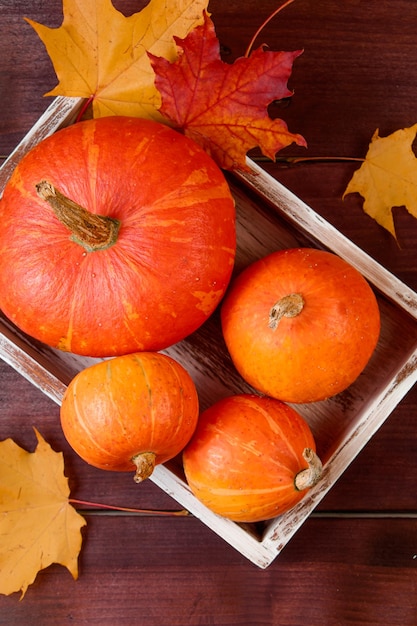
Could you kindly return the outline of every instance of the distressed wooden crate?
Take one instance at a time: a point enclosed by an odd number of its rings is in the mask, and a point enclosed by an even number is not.
[[[249,159],[249,173],[228,175],[237,209],[238,250],[236,264],[237,272],[254,260],[276,249],[298,246],[315,246],[333,251],[357,268],[368,280],[376,292],[381,311],[382,327],[379,343],[369,364],[357,381],[343,393],[329,400],[308,405],[298,405],[297,409],[309,423],[316,439],[318,452],[324,464],[323,478],[294,509],[281,516],[261,524],[237,524],[210,512],[193,496],[186,483],[179,458],[157,468],[150,479],[243,555],[261,568],[266,568],[276,557],[324,496],[417,380],[417,294],[410,289],[351,242],[303,202]],[[192,376],[198,389],[202,410],[223,396],[251,390],[235,371],[222,342],[218,315],[214,315],[201,329],[185,340],[165,351],[186,367]],[[79,370],[95,361],[52,349],[24,335],[0,314],[0,357],[59,404],[68,383]],[[83,103],[81,99],[56,98],[0,169],[0,193],[18,161],[29,149],[43,138],[73,121]]]

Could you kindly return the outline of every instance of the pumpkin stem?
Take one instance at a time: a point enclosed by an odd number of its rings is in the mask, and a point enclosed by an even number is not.
[[[281,319],[284,317],[292,318],[300,314],[303,309],[305,302],[303,296],[299,293],[293,293],[283,297],[270,309],[268,326],[273,330],[276,330]]]
[[[146,479],[150,477],[153,472],[155,465],[155,461],[156,457],[155,453],[151,452],[144,452],[136,455],[132,458],[132,462],[136,465],[136,470],[134,480],[137,483],[143,482]]]
[[[297,491],[302,491],[312,487],[320,480],[322,473],[322,465],[321,461],[315,452],[310,448],[305,448],[302,455],[308,464],[308,468],[304,469],[297,473],[294,480],[294,484]]]
[[[38,196],[47,202],[52,208],[59,221],[71,231],[73,241],[81,245],[89,252],[106,249],[111,246],[116,242],[120,226],[120,221],[111,217],[94,214],[82,207],[72,200],[68,198],[47,181],[43,180],[36,185],[36,189]]]

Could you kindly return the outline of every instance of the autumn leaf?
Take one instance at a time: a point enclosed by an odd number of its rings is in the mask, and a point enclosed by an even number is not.
[[[393,207],[404,206],[413,217],[417,218],[417,160],[412,148],[412,145],[417,133],[417,124],[407,128],[398,130],[387,137],[380,137],[378,130],[374,133],[364,162],[360,168],[355,172],[343,195],[358,192],[364,199],[363,210],[396,238],[396,234],[392,211]]]
[[[203,11],[207,6],[209,0],[152,0],[139,12],[127,17],[113,7],[111,0],[63,0],[63,24],[58,28],[51,28],[27,19],[43,42],[51,59],[59,81],[58,85],[45,95],[93,98],[93,117],[112,115],[129,115],[147,118],[159,119],[160,96],[154,85],[154,76],[147,52],[172,60],[177,56],[173,35],[183,37],[202,20]]]
[[[82,541],[80,529],[86,522],[69,503],[69,491],[68,482],[64,474],[63,453],[55,453],[35,429],[38,444],[35,452],[30,453],[22,449],[11,438],[0,442],[0,534],[1,538],[0,557],[0,593],[7,595],[20,590],[23,597],[28,587],[35,579],[38,571],[54,563],[65,565],[75,579],[78,575],[77,560]]]
[[[293,61],[302,52],[276,52],[258,48],[248,57],[240,57],[232,64],[224,63],[220,57],[220,48],[213,23],[206,12],[203,24],[195,28],[183,39],[175,37],[179,58],[173,61],[149,53],[156,76],[155,84],[162,97],[161,112],[171,123],[202,146],[220,166],[226,169],[246,169],[245,155],[251,149],[259,146],[265,156],[274,159],[277,152],[293,142],[303,146],[307,144],[301,135],[291,133],[283,120],[269,118],[267,107],[272,101],[293,95],[286,85],[291,73]]]

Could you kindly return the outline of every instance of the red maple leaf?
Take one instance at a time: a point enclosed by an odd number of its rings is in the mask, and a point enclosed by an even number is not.
[[[286,85],[291,73],[293,61],[303,51],[285,52],[266,51],[263,46],[254,51],[249,57],[238,58],[233,64],[224,63],[220,57],[220,47],[211,18],[205,13],[203,24],[193,29],[185,39],[175,38],[179,56],[174,62],[149,54],[156,77],[155,84],[163,101],[159,111],[176,127],[203,147],[223,169],[246,169],[246,153],[253,148],[258,146],[266,157],[274,159],[277,152],[292,143],[305,146],[306,142],[302,135],[290,133],[284,120],[269,118],[267,107],[271,102],[293,95]]]

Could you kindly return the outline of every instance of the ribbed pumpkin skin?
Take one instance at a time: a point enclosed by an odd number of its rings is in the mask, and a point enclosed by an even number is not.
[[[313,436],[308,425],[294,409],[275,399],[247,394],[242,394],[222,399],[200,415],[195,433],[183,453],[184,469],[187,481],[194,495],[212,511],[234,521],[245,522],[254,522],[272,518],[291,508],[304,497],[305,491],[297,491],[294,484],[295,475],[308,466],[302,455],[305,448],[316,449]]]
[[[81,458],[97,468],[115,471],[134,471],[135,467],[131,460],[136,455],[143,452],[154,452],[156,456],[155,464],[162,463],[180,453],[194,432],[198,417],[198,399],[194,383],[185,369],[173,359],[163,354],[143,352],[119,357],[98,363],[83,370],[70,382],[63,399],[60,412],[62,428],[68,442]]]
[[[306,403],[325,399],[342,391],[355,381],[367,364],[377,344],[380,330],[380,315],[377,300],[368,283],[356,269],[335,254],[315,249],[295,248],[276,252],[254,263],[244,270],[231,285],[222,305],[221,315],[223,335],[235,367],[246,381],[262,393],[290,403]],[[269,315],[271,309],[282,297],[299,292],[306,301],[300,314],[291,318],[283,317],[274,331],[269,326]]]
[[[29,152],[18,165],[7,185],[0,206],[0,308],[20,328],[30,335],[51,346],[86,356],[113,356],[143,350],[160,350],[180,340],[198,328],[214,310],[224,293],[232,272],[235,253],[235,213],[234,202],[222,172],[208,155],[193,141],[159,123],[129,117],[109,117],[77,123],[54,134]],[[66,196],[91,212],[121,220],[118,242],[106,249],[90,252],[71,239],[69,230],[61,224],[46,201],[37,196],[35,185],[45,178]]]

